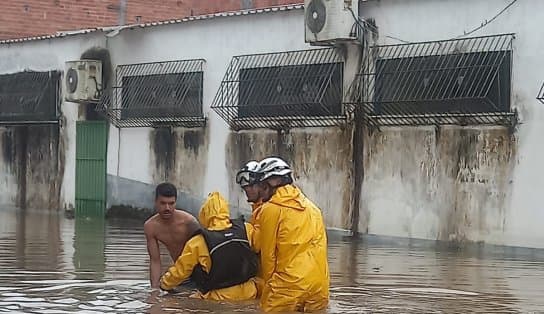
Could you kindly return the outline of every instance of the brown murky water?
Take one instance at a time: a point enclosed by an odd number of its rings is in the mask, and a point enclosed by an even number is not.
[[[58,213],[1,209],[0,215],[0,313],[245,313],[259,311],[254,302],[235,304],[188,300],[189,290],[176,295],[151,295],[147,278],[147,256],[141,224],[67,219]],[[379,239],[370,237],[354,242],[331,236],[329,254],[331,273],[331,300],[327,313],[544,313],[544,252],[537,250],[496,248],[492,250],[466,249],[461,251],[438,247],[433,244]],[[170,263],[165,251],[164,263]]]

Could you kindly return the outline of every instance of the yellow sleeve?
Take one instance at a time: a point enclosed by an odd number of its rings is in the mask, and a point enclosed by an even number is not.
[[[251,224],[249,223],[245,223],[246,234],[251,248],[254,252],[258,254],[259,253],[258,240],[258,235],[257,228]]]
[[[258,239],[260,245],[261,265],[261,270],[264,282],[267,282],[271,277],[276,265],[276,247],[278,223],[280,215],[281,209],[274,205],[267,205],[263,206],[260,216],[260,227]]]
[[[202,250],[201,247],[204,242],[202,235],[198,235],[187,241],[181,254],[176,261],[160,279],[160,287],[164,290],[171,290],[190,277],[194,268],[199,262],[199,256]]]

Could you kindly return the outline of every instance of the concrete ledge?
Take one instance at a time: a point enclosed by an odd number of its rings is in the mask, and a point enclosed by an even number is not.
[[[128,205],[114,205],[107,209],[105,216],[106,219],[125,219],[141,221],[143,223],[156,212],[152,209],[146,208],[141,208],[135,207]]]

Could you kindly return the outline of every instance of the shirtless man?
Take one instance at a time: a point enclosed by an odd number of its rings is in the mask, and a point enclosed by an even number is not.
[[[148,219],[144,224],[144,231],[146,238],[148,252],[150,259],[150,268],[149,266],[151,289],[158,289],[160,284],[161,270],[161,260],[160,255],[159,242],[163,244],[168,250],[173,261],[176,261],[181,253],[187,240],[198,230],[199,225],[196,219],[188,213],[176,209],[177,191],[175,186],[169,183],[161,183],[156,187],[155,196],[155,208],[157,213]]]

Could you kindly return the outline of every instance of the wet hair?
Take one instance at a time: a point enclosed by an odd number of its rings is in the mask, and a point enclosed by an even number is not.
[[[279,176],[272,176],[269,178],[279,178],[280,180],[278,184],[273,187],[275,188],[287,185],[293,183],[293,180],[291,174],[285,174],[287,175]]]
[[[286,185],[293,184],[293,179],[291,175],[292,174],[288,174],[282,177],[281,186]]]
[[[289,174],[281,176],[273,176],[264,181],[259,182],[258,184],[260,184],[261,188],[265,190],[266,192],[264,193],[269,193],[269,195],[265,196],[264,201],[268,201],[272,196],[275,192],[277,188],[287,185],[292,184],[293,182],[292,176]],[[268,180],[268,179],[272,178],[279,178],[280,180],[278,184],[273,186],[272,186]]]
[[[170,197],[175,197],[177,200],[177,191],[176,187],[173,184],[166,182],[165,182],[158,184],[155,190],[155,198],[156,200],[159,196]]]

